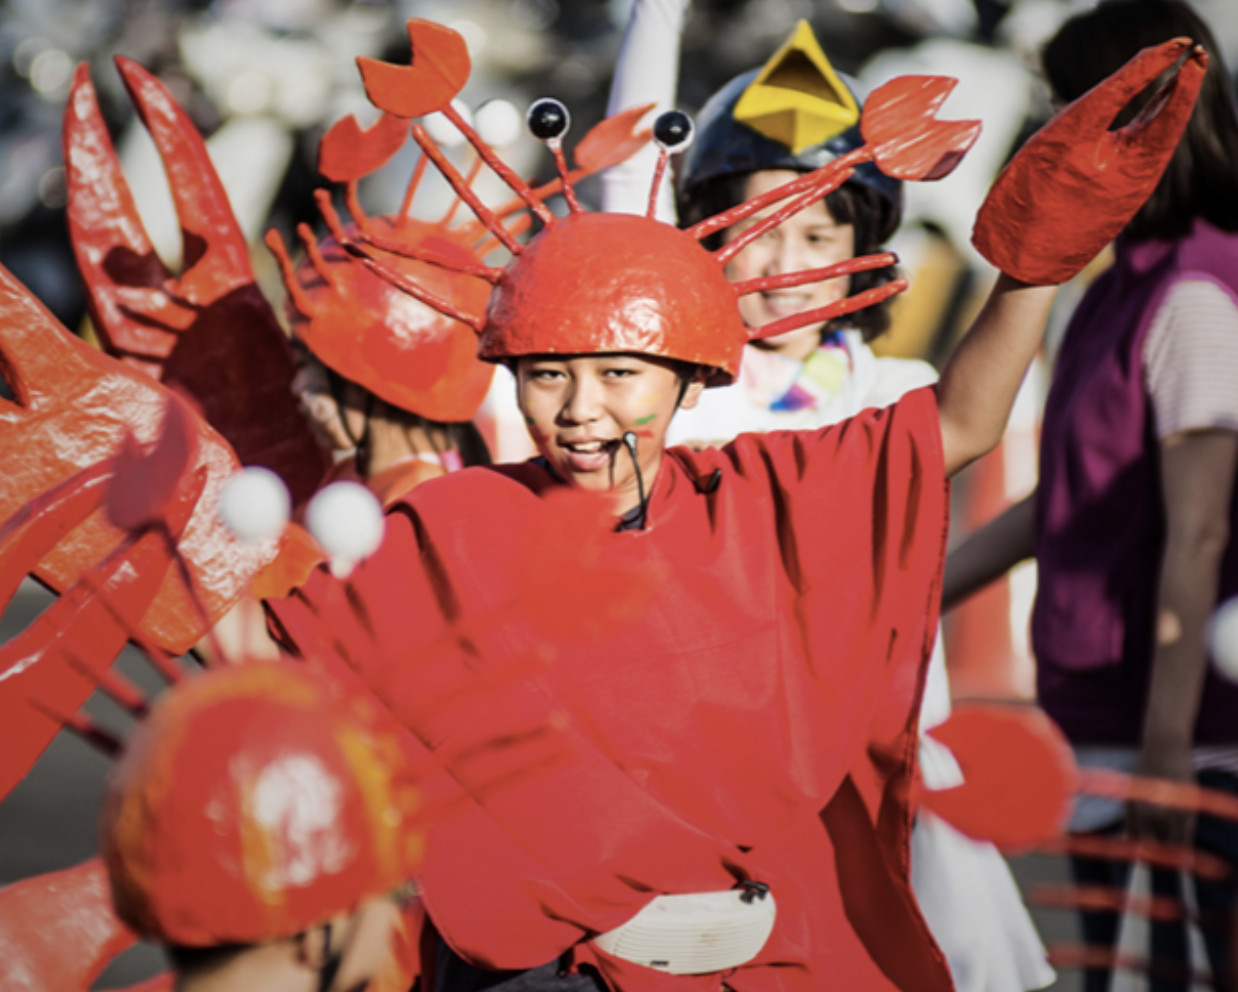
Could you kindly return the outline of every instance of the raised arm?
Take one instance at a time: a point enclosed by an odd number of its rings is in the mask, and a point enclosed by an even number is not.
[[[985,305],[946,365],[937,386],[944,461],[947,475],[952,475],[993,448],[1001,439],[1019,386],[1038,349],[1057,287],[1028,285],[1002,273]]]
[[[1025,145],[997,179],[979,213],[973,239],[978,250],[1002,272],[981,313],[945,367],[938,388],[944,459],[948,475],[995,447],[1002,434],[1019,385],[1037,349],[1057,285],[1071,278],[1123,229],[1155,187],[1188,121],[1208,61],[1205,52],[1188,39],[1177,39],[1142,51],[1121,69],[1060,112]],[[1108,129],[1119,112],[1162,73],[1168,73],[1159,93],[1131,123],[1114,132]]]
[[[607,112],[609,116],[630,108],[651,103],[656,104],[644,120],[651,123],[659,114],[674,108],[679,70],[681,36],[689,0],[634,0],[613,77]],[[602,209],[606,211],[643,214],[647,208],[651,178],[658,150],[652,144],[601,175]],[[658,198],[657,217],[674,224],[676,213],[669,174],[663,179]]]

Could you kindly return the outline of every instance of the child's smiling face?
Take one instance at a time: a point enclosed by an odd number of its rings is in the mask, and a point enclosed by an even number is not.
[[[854,257],[856,234],[852,225],[837,223],[822,200],[812,204],[743,248],[727,265],[726,274],[731,281],[739,282],[763,276],[778,275],[828,266]],[[849,294],[849,280],[845,277],[796,287],[749,294],[739,301],[740,312],[749,326],[754,327],[836,302]],[[819,346],[821,325],[817,323],[756,343],[758,347],[779,351],[800,361],[806,358]],[[798,177],[799,173],[783,170],[763,170],[749,175],[744,188],[745,199],[754,198]],[[784,205],[778,202],[727,229],[723,237],[726,243]]]
[[[623,443],[624,433],[631,432],[637,436],[637,456],[647,492],[660,464],[667,428],[677,406],[694,407],[703,386],[703,376],[697,375],[684,387],[681,363],[629,353],[525,356],[516,362],[519,402],[534,441],[557,475],[569,483],[588,490],[613,492],[617,513],[636,506],[640,497],[633,462]]]

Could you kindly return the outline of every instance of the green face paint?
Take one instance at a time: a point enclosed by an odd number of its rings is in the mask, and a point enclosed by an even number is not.
[[[649,423],[657,418],[657,413],[652,413],[644,417],[638,418],[635,421],[635,425],[642,426]]]

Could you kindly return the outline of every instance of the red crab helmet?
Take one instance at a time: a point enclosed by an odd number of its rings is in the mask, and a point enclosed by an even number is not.
[[[494,362],[533,354],[580,354],[634,352],[711,368],[710,385],[726,384],[737,374],[747,333],[736,303],[736,293],[713,256],[690,234],[653,219],[634,215],[580,212],[557,220],[535,237],[505,269],[493,293],[479,342],[479,356]]]
[[[379,728],[371,703],[344,694],[340,686],[324,676],[283,663],[252,663],[212,671],[170,690],[136,731],[110,778],[102,812],[101,843],[118,915],[137,932],[167,943],[191,947],[253,943],[293,934],[403,883],[414,865],[421,839],[410,826],[416,796],[400,778],[401,750],[397,739]]]
[[[355,265],[334,238],[323,239],[317,266],[307,259],[298,272],[309,314],[290,307],[291,330],[323,364],[396,407],[438,422],[464,422],[474,418],[490,386],[494,368],[478,360],[476,334],[470,325],[443,314],[399,290],[364,266]],[[491,288],[485,280],[439,266],[374,249],[385,265],[467,312],[482,314]],[[440,226],[404,218],[372,217],[368,222],[375,234],[415,246],[442,259],[467,264],[479,262],[471,251],[444,234]]]
[[[495,362],[535,354],[591,354],[621,351],[673,359],[711,369],[708,385],[733,381],[745,343],[825,321],[879,302],[907,287],[901,279],[756,327],[744,327],[737,304],[739,297],[891,266],[897,260],[888,253],[854,258],[817,269],[763,276],[731,285],[723,274],[728,261],[749,243],[846,182],[860,165],[872,162],[893,179],[925,180],[947,175],[979,134],[979,121],[937,121],[935,114],[955,82],[944,77],[902,77],[884,85],[868,97],[860,129],[864,143],[787,183],[680,231],[654,220],[656,194],[671,156],[691,140],[692,123],[677,111],[662,115],[652,130],[659,149],[646,216],[588,214],[575,196],[562,140],[570,124],[567,108],[551,98],[536,101],[528,113],[529,128],[553,152],[569,214],[556,217],[542,200],[443,100],[439,107],[543,227],[527,245],[519,244],[419,123],[411,126],[413,139],[487,231],[514,256],[505,268],[455,266],[495,285],[484,320],[382,264],[361,244],[340,231],[336,238],[372,270],[421,302],[473,326],[480,335],[479,357]],[[407,67],[369,61],[361,63],[369,97],[387,114],[405,117],[431,109],[404,99],[421,87],[462,83],[466,71],[451,72],[449,55],[463,51],[463,41],[441,27],[410,20],[415,60]],[[750,217],[754,222],[717,250],[702,249],[701,241]],[[759,218],[755,214],[777,203],[775,210]]]

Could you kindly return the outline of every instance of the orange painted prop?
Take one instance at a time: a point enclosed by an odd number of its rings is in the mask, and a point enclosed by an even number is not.
[[[1155,188],[1189,118],[1208,63],[1204,49],[1181,38],[1141,51],[1123,68],[1066,107],[1028,141],[998,177],[978,215],[972,241],[983,256],[1008,275],[1031,284],[1056,284],[1072,278],[1124,228]],[[1185,55],[1185,61],[1134,121],[1115,132],[1108,127],[1129,101]]]
[[[290,391],[295,367],[287,339],[255,281],[243,235],[197,129],[157,79],[133,61],[120,57],[115,60],[126,88],[163,161],[181,227],[183,243],[183,271],[174,276],[155,254],[112,146],[85,63],[78,68],[65,115],[64,140],[70,231],[94,324],[108,352],[193,397],[208,422],[228,440],[242,464],[267,466],[283,478],[296,504],[310,496],[326,468],[325,456],[313,439]]]

